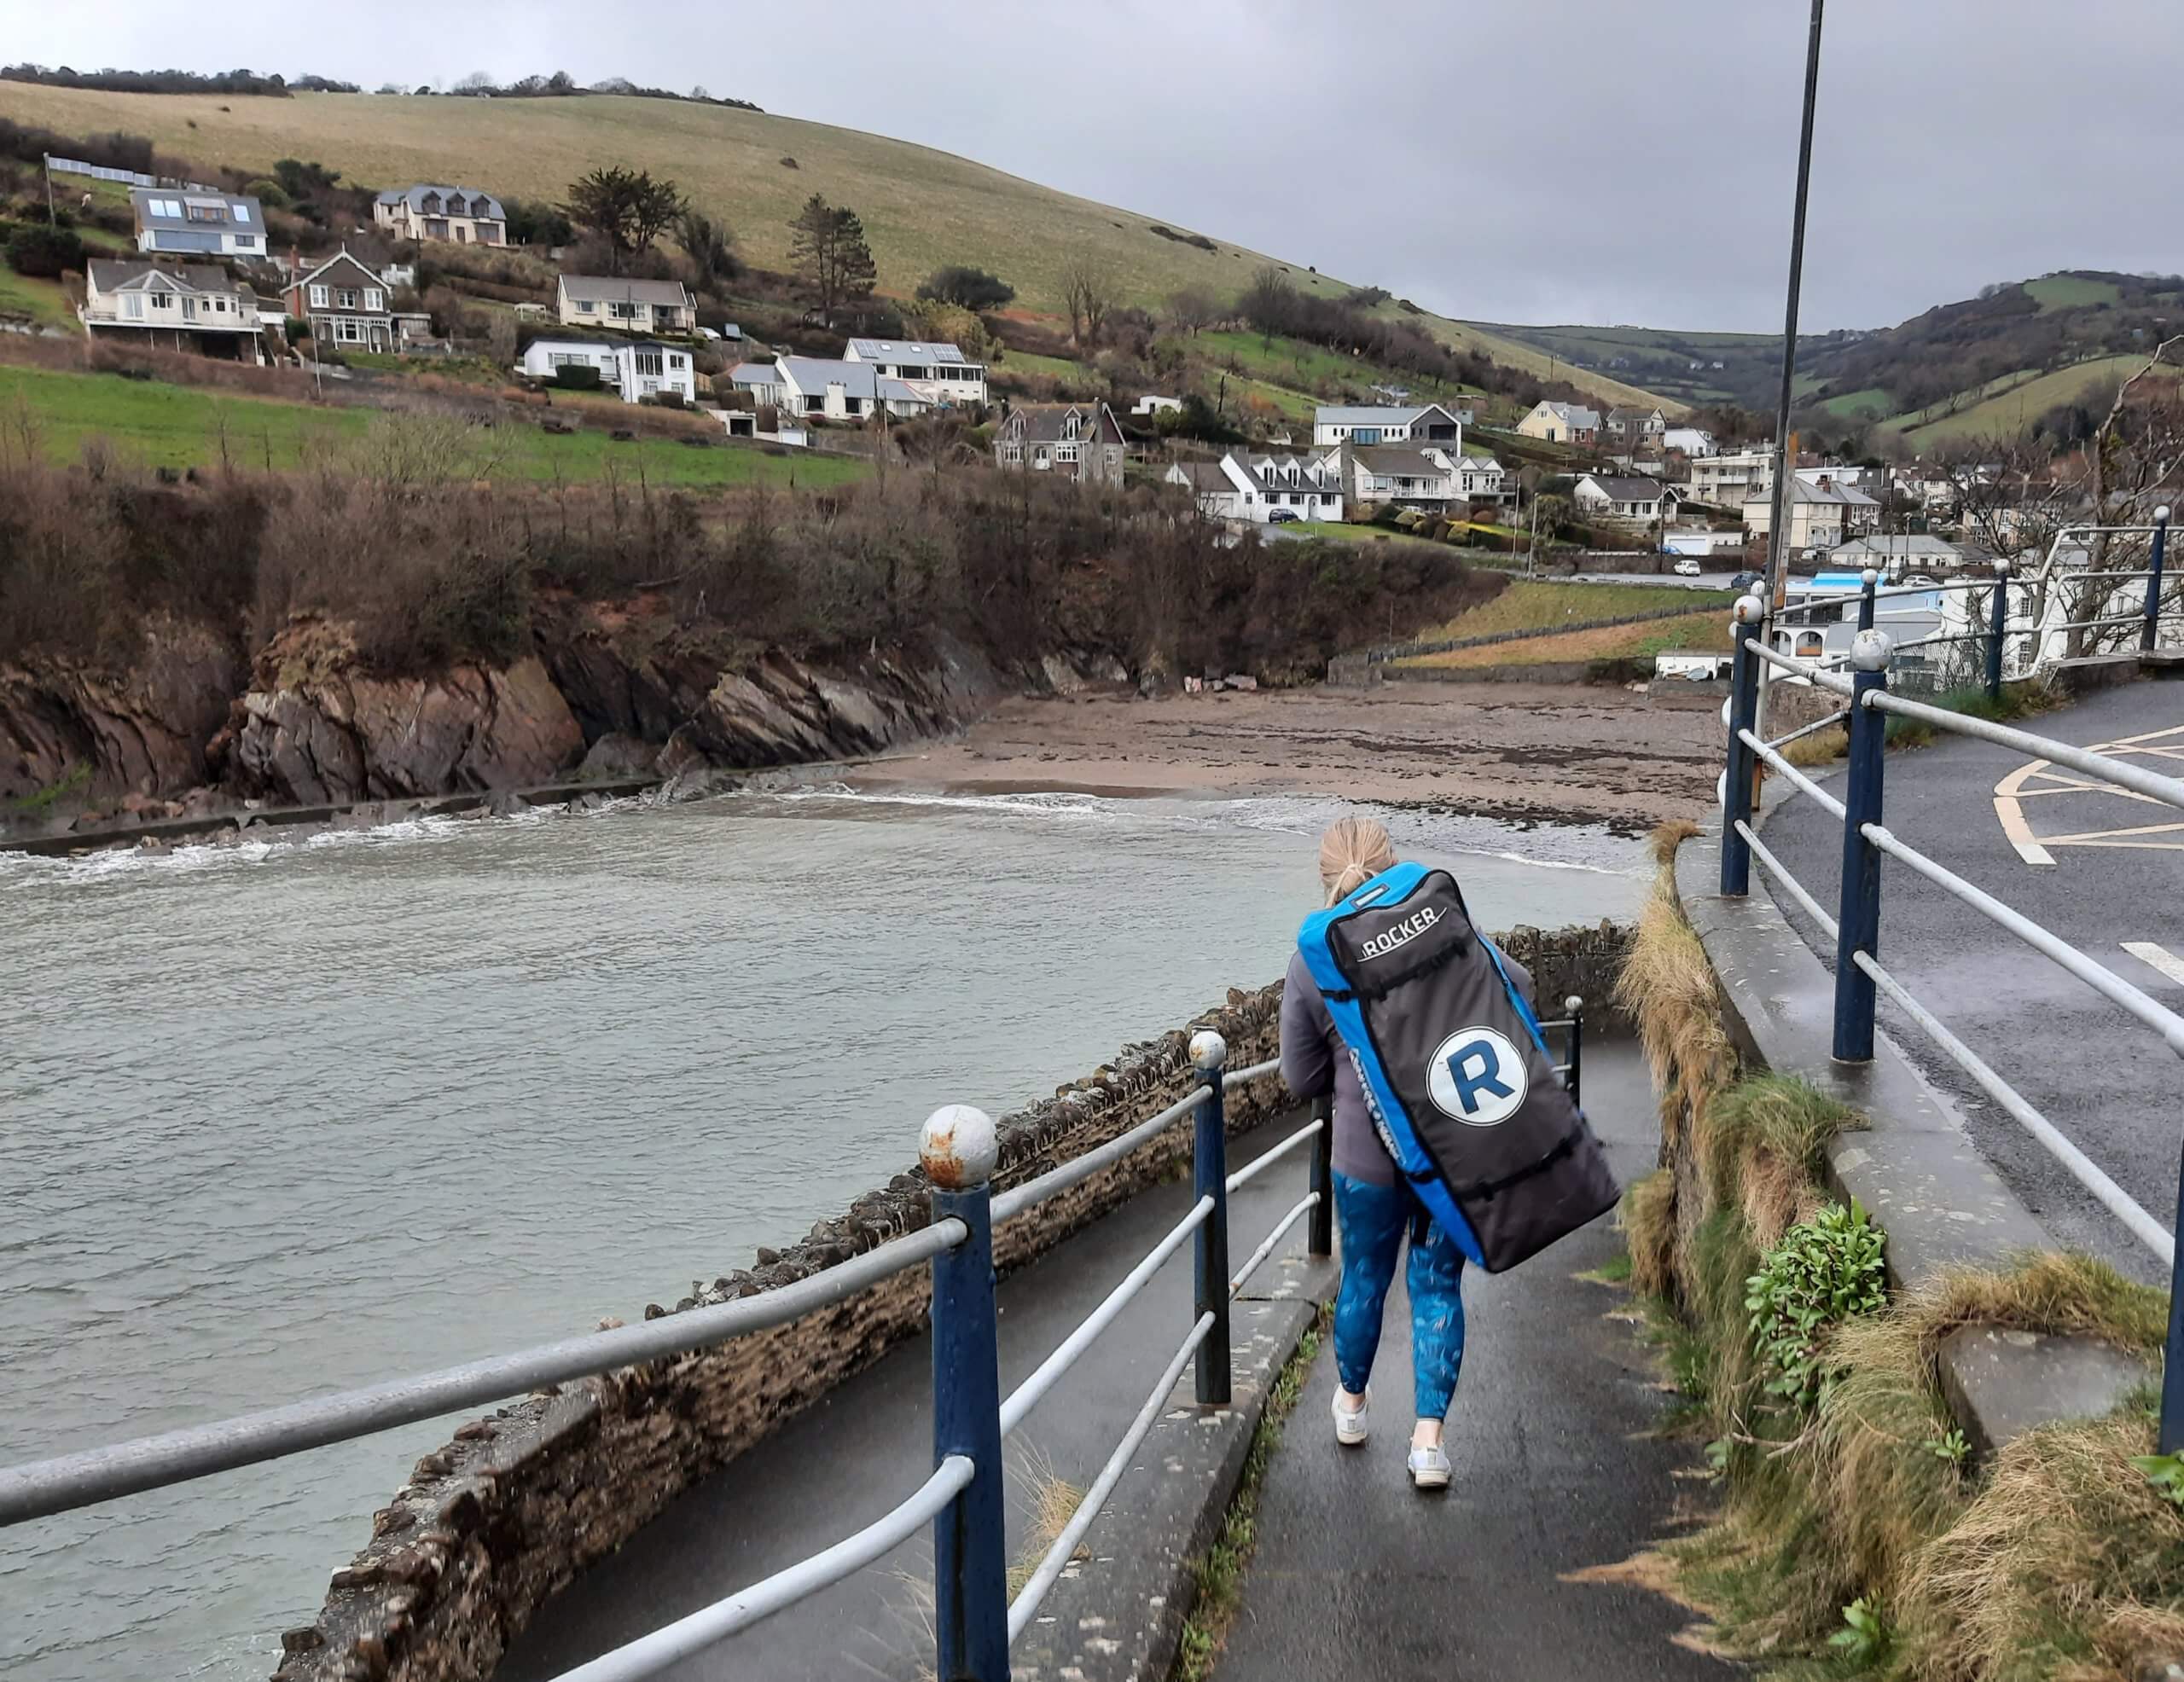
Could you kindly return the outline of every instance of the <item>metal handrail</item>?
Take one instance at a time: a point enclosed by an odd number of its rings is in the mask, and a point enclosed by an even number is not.
[[[1843,724],[1850,717],[1850,710],[1846,706],[1805,725],[1757,745],[1758,748],[1777,751],[1792,742],[1817,734],[1827,728]]]
[[[1799,659],[1768,648],[1756,638],[1749,638],[1745,644],[1755,656],[1770,664],[1809,679],[1819,687],[1828,688],[1847,696],[1851,693],[1851,682],[1825,664]]]
[[[1278,1056],[1239,1070],[1224,1073],[1223,1078],[1223,1090],[1279,1072],[1281,1061]]]
[[[1740,729],[1737,737],[1751,749],[1755,755],[1808,797],[1840,819],[1845,815],[1844,803],[1824,790],[1775,751],[1772,745],[1761,740],[1750,729]]]
[[[1214,1212],[1213,1199],[1201,1197],[1188,1212],[1048,1357],[1002,1402],[1001,1425],[1002,1436],[1010,1436],[1064,1373],[1067,1372],[1160,1268]]]
[[[1327,1124],[1324,1122],[1316,1119],[1290,1134],[1279,1143],[1261,1154],[1244,1168],[1228,1175],[1226,1181],[1227,1190],[1232,1193],[1298,1146],[1314,1137]]]
[[[1902,861],[2102,994],[2159,1034],[2172,1050],[2184,1056],[2184,1018],[2023,914],[1902,841],[1883,825],[1866,822],[1859,832],[1879,850]]]
[[[1079,1183],[1124,1158],[1197,1107],[1211,1089],[1201,1084],[1157,1114],[1094,1150],[1073,1158],[1046,1174],[993,1198],[993,1220],[999,1224]]]
[[[775,1290],[484,1360],[118,1444],[0,1470],[0,1528],[307,1451],[668,1356],[686,1354],[781,1324],[834,1302],[961,1243],[968,1233],[960,1221],[944,1220]]]
[[[873,1523],[823,1551],[673,1622],[656,1629],[559,1676],[555,1682],[636,1682],[706,1649],[857,1572],[910,1539],[938,1516],[973,1481],[976,1467],[968,1457],[954,1455],[944,1458],[915,1493]]]
[[[1216,1325],[1214,1313],[1202,1313],[1147,1397],[1137,1415],[1072,1515],[1007,1610],[1007,1635],[1012,1643],[1029,1625],[1147,1434],[1182,1373]]]
[[[1836,938],[1840,930],[1837,919],[1825,910],[1780,861],[1759,839],[1749,823],[1739,819],[1734,826],[1751,850],[1753,856],[1826,933],[1830,941]]]
[[[2028,757],[2063,765],[2184,809],[2184,780],[2165,776],[2117,759],[1970,716],[1896,696],[1882,688],[1869,691],[1865,704],[1876,710],[1920,720],[1940,728],[2013,748]]]
[[[1318,1205],[1321,1200],[1320,1193],[1314,1192],[1309,1193],[1289,1210],[1270,1232],[1228,1282],[1228,1293],[1232,1297],[1240,1292],[1250,1278],[1269,1257],[1297,1221]]]

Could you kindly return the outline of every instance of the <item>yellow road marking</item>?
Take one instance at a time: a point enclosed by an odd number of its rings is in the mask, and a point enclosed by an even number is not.
[[[2142,793],[2085,779],[2082,774],[2058,770],[2052,761],[2034,760],[2010,772],[1997,782],[1993,791],[1995,815],[2006,838],[2028,866],[2053,867],[2056,861],[2048,848],[2059,845],[2184,851],[2184,840],[2132,840],[2125,838],[2184,832],[2184,824],[2147,825],[2042,838],[2033,830],[2026,817],[2022,802],[2039,796],[2075,792],[2095,794],[2159,805],[2168,804]],[[2184,761],[2184,724],[2096,745],[2088,751],[2119,758],[2137,757]]]

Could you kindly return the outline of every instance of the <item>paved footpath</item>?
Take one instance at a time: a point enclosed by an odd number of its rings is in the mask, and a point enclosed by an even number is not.
[[[1404,1477],[1410,1403],[1409,1312],[1399,1276],[1375,1370],[1374,1437],[1361,1448],[1339,1448],[1327,1413],[1335,1382],[1331,1348],[1323,1347],[1266,1473],[1240,1612],[1214,1673],[1223,1682],[1532,1682],[1537,1678],[1722,1679],[1740,1671],[1670,1642],[1691,1616],[1637,1587],[1565,1580],[1566,1574],[1622,1561],[1670,1533],[1678,1493],[1699,1487],[1671,1477],[1699,1458],[1693,1441],[1651,1436],[1668,1402],[1648,1353],[1626,1321],[1605,1318],[1629,1306],[1627,1293],[1574,1278],[1619,1253],[1618,1237],[1602,1221],[1502,1278],[1467,1274],[1467,1354],[1448,1436],[1455,1482],[1443,1496],[1414,1493]],[[1587,1051],[1589,1111],[1625,1179],[1653,1167],[1657,1134],[1648,1084],[1630,1047],[1620,1043]]]
[[[1949,738],[1889,756],[1883,816],[1897,837],[2040,923],[2172,1009],[2184,1009],[2184,815],[2056,767],[2039,771],[2013,751],[1970,739]],[[1880,960],[1913,993],[2164,1224],[2175,1207],[2179,1173],[2179,1064],[2150,1029],[2001,928],[1901,864],[1884,861]],[[2103,1255],[2148,1283],[2166,1283],[2167,1269],[1884,998],[1880,1023],[1924,1072],[1959,1099],[1974,1143],[2059,1243]],[[2184,775],[2184,682],[2129,684],[2028,722],[2025,728],[2171,776]],[[1808,800],[1791,798],[1769,814],[1762,838],[1822,905],[1834,908],[1841,875],[1840,824]],[[1780,892],[1783,914],[1833,968],[1833,945]],[[1840,796],[1841,772],[1819,780]]]

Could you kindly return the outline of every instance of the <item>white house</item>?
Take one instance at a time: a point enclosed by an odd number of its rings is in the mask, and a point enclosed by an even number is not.
[[[1455,461],[1458,499],[1473,502],[1513,502],[1517,490],[1502,464],[1493,456],[1464,455]]]
[[[138,250],[148,252],[213,254],[258,259],[266,255],[265,234],[262,209],[257,198],[184,188],[132,188],[131,194]]]
[[[1571,492],[1572,503],[1589,518],[1632,525],[1650,525],[1663,518],[1664,508],[1671,512],[1677,496],[1674,489],[1650,478],[1589,473],[1579,476]]]
[[[926,414],[937,407],[937,401],[908,381],[882,374],[872,362],[786,356],[775,359],[781,389],[780,404],[795,415],[850,420],[866,420],[883,408],[889,416],[905,417]]]
[[[1313,441],[1316,447],[1325,448],[1350,444],[1368,445],[1432,441],[1461,451],[1462,427],[1472,421],[1472,409],[1436,403],[1422,406],[1320,406],[1316,411]]]
[[[694,326],[694,300],[680,281],[653,281],[564,274],[557,279],[556,315],[561,324],[590,330],[602,328],[642,334],[653,333],[690,334]]]
[[[730,381],[735,390],[749,394],[756,403],[763,405],[779,405],[784,398],[780,371],[774,363],[746,362],[729,370]]]
[[[1602,421],[1598,411],[1582,405],[1542,400],[1518,423],[1518,433],[1547,442],[1583,445],[1596,442]]]
[[[695,402],[694,368],[688,349],[648,341],[614,341],[543,338],[533,341],[524,351],[518,371],[537,380],[553,380],[564,367],[588,367],[597,370],[601,388],[615,392],[628,403],[669,392],[677,392],[687,404]]]
[[[1209,517],[1265,524],[1296,519],[1339,520],[1342,517],[1343,498],[1339,461],[1332,455],[1306,459],[1294,455],[1254,455],[1236,447],[1216,462],[1176,463],[1166,472],[1165,483],[1191,486],[1199,510]]]
[[[1135,416],[1149,416],[1161,413],[1180,413],[1184,406],[1181,398],[1149,393],[1142,395],[1132,406],[1130,412]]]
[[[1352,445],[1345,448],[1345,490],[1357,502],[1442,508],[1459,498],[1457,457],[1443,450],[1430,447]]]
[[[1873,529],[1878,522],[1879,504],[1862,492],[1838,485],[1824,476],[1815,483],[1794,475],[1788,484],[1787,544],[1794,553],[1813,548],[1831,549]],[[1772,504],[1770,493],[1750,497],[1742,505],[1742,518],[1747,532],[1755,536],[1767,536],[1771,531]]]
[[[1750,499],[1772,493],[1774,452],[1771,444],[1739,452],[1718,454],[1691,461],[1688,496],[1692,500],[1718,508],[1740,508]]]
[[[85,299],[77,311],[90,338],[119,338],[160,349],[187,350],[219,357],[258,363],[264,362],[258,302],[251,289],[235,281],[218,266],[186,264],[162,268],[149,260],[92,260],[87,264]]]
[[[944,407],[985,403],[989,400],[985,365],[968,359],[953,342],[897,341],[854,337],[847,341],[843,361],[870,367],[882,378],[901,381],[932,405]]]
[[[397,239],[502,246],[506,245],[506,216],[502,206],[494,196],[479,189],[426,183],[379,193],[374,205],[375,223]]]
[[[1694,459],[1714,455],[1717,451],[1717,444],[1711,432],[1697,427],[1682,426],[1666,428],[1660,439],[1664,450],[1680,451]]]

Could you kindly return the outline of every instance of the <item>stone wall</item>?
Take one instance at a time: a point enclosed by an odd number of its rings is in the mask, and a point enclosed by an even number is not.
[[[410,1480],[374,1517],[372,1540],[333,1580],[317,1621],[284,1634],[276,1682],[482,1682],[537,1610],[589,1564],[613,1552],[682,1493],[926,1325],[930,1271],[919,1266],[829,1308],[712,1349],[641,1366],[527,1397],[460,1428],[450,1442],[419,1460]],[[1252,991],[1236,990],[1188,1027],[1124,1050],[1109,1064],[1002,1122],[996,1190],[1006,1190],[1101,1145],[1182,1097],[1197,1082],[1186,1050],[1191,1030],[1210,1025],[1226,1036],[1234,1068],[1275,1054],[1281,983]],[[921,1172],[900,1173],[784,1250],[758,1250],[753,1267],[722,1276],[670,1308],[648,1304],[647,1319],[776,1289],[929,1223],[928,1187]],[[1144,1188],[1188,1167],[1192,1132],[1178,1124],[1111,1168],[999,1227],[995,1235],[996,1266],[1004,1272],[1025,1264]],[[1501,942],[1536,975],[1543,1014],[1558,1015],[1565,994],[1583,994],[1600,1023],[1627,935],[1606,922],[1593,929],[1514,930]],[[1246,1132],[1294,1105],[1277,1076],[1230,1092],[1226,1113],[1232,1133]]]

